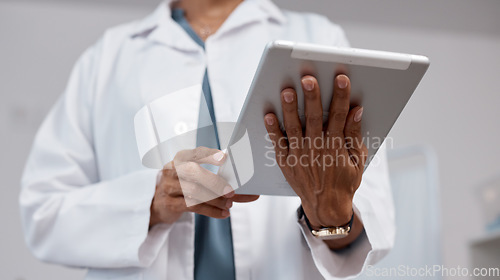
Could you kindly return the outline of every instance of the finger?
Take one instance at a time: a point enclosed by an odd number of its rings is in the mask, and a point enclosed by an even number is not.
[[[204,187],[210,191],[215,193],[216,197],[224,195],[233,191],[234,189],[229,185],[225,179],[218,175],[213,173],[206,169],[202,167],[196,162],[186,162],[176,167],[177,173],[180,179],[186,181],[195,183]]]
[[[219,166],[223,164],[226,159],[226,155],[224,152],[217,149],[213,149],[201,146],[194,149],[188,150],[183,150],[177,153],[174,160],[176,164],[184,162],[195,162],[201,164],[209,164]]]
[[[217,197],[211,200],[207,201],[199,200],[194,197],[190,198],[186,197],[185,196],[186,204],[189,207],[199,204],[205,203],[212,206],[216,207],[222,210],[226,209],[230,209],[233,205],[233,201],[230,199],[223,197]]]
[[[303,77],[301,81],[304,94],[305,106],[306,128],[305,136],[311,141],[313,141],[318,137],[322,137],[323,123],[323,114],[321,98],[319,86],[317,81],[315,77],[307,75]]]
[[[261,197],[258,195],[235,195],[231,200],[235,202],[242,203],[252,202],[255,201]]]
[[[265,126],[268,132],[269,137],[274,147],[276,155],[276,159],[281,166],[282,160],[287,158],[288,152],[288,145],[286,140],[279,126],[277,118],[273,113],[265,114],[264,120],[265,118]]]
[[[160,186],[165,191],[166,195],[171,196],[169,197],[174,197],[183,196],[182,191],[180,183],[177,172],[176,172],[175,168],[171,169],[165,169],[161,170],[161,171],[157,177],[157,185]]]
[[[299,152],[301,148],[302,138],[302,128],[300,120],[298,114],[298,110],[297,95],[294,89],[288,88],[283,90],[281,94],[282,108],[285,128],[288,139],[289,147],[289,153],[295,153]]]
[[[162,170],[170,170],[175,169],[174,162],[176,161],[174,160],[172,161],[171,161],[164,165]]]
[[[205,202],[208,204],[216,207],[223,210],[226,209],[230,209],[233,205],[233,201],[234,200],[223,197],[219,197],[212,200]]]
[[[355,164],[359,167],[363,167],[366,161],[367,153],[367,149],[363,142],[361,128],[361,122],[363,111],[363,107],[358,106],[349,111],[344,131],[345,136],[346,146],[353,162]]]
[[[180,182],[181,191],[180,189],[181,195],[185,198],[187,207],[197,204],[203,203],[214,200],[219,197],[219,195],[200,185],[196,183],[181,179]],[[224,207],[225,203],[221,202],[220,206]],[[178,195],[176,192],[172,195]],[[217,204],[213,206],[218,206]]]
[[[219,219],[223,219],[228,218],[230,214],[229,210],[225,209],[223,210],[221,209],[205,203],[201,203],[203,204],[198,204],[187,208],[187,210],[193,212],[206,216]]]
[[[350,98],[350,80],[346,75],[340,74],[335,79],[334,91],[329,113],[329,119],[327,131],[328,135],[335,138],[335,140],[339,139],[341,144],[343,144],[344,134],[343,134],[345,126],[347,116],[349,112]]]
[[[157,177],[157,183],[163,179],[161,178],[168,177],[174,179],[178,179],[178,177],[173,160],[172,162],[167,163],[159,173]]]

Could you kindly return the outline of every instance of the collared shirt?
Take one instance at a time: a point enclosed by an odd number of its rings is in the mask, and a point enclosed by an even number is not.
[[[155,226],[148,232],[151,201],[154,195],[157,171],[145,169],[141,164],[134,135],[134,115],[144,105],[161,96],[201,82],[205,69],[208,69],[216,117],[219,122],[236,122],[266,42],[278,39],[344,46],[348,44],[341,28],[320,15],[281,11],[269,0],[246,0],[239,5],[217,32],[206,40],[206,51],[193,41],[170,17],[169,1],[160,5],[152,15],[142,20],[112,28],[78,60],[65,91],[43,123],[35,139],[22,181],[20,200],[23,225],[28,245],[36,257],[49,262],[89,268],[87,279],[192,279],[194,262],[194,215],[186,212],[175,224]],[[379,160],[365,172],[362,183],[354,198],[355,207],[365,226],[365,232],[350,248],[336,252],[329,249],[324,242],[313,237],[302,220],[297,219],[296,210],[300,203],[299,198],[263,196],[254,203],[235,204],[231,210],[236,279],[333,279],[357,275],[364,267],[377,261],[392,247],[395,233],[393,212],[385,155],[381,149]],[[173,119],[182,116],[197,122],[190,114],[198,109],[196,105],[185,103],[169,112]],[[171,156],[179,149],[172,145]]]

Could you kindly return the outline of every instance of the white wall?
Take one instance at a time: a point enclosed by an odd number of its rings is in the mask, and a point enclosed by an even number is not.
[[[155,5],[139,5],[125,4],[121,5],[95,2],[89,3],[73,1],[0,1],[0,129],[2,137],[0,137],[0,176],[2,183],[0,199],[0,280],[82,279],[83,271],[74,272],[52,265],[42,264],[31,256],[23,242],[17,202],[18,198],[20,176],[35,133],[41,121],[51,106],[64,89],[72,65],[85,48],[94,43],[107,27],[142,17],[148,14]]]
[[[397,147],[418,144],[428,144],[436,150],[439,160],[443,213],[444,249],[444,263],[451,267],[468,265],[467,240],[481,232],[482,221],[473,188],[493,175],[500,173],[496,158],[500,153],[498,121],[500,116],[497,108],[500,104],[500,85],[498,81],[500,65],[500,1],[490,0],[469,1],[465,0],[409,0],[349,1],[329,0],[319,1],[279,0],[285,7],[327,13],[331,19],[344,25],[352,46],[424,54],[430,57],[432,64],[428,73],[391,133]],[[63,89],[72,65],[80,53],[98,38],[105,27],[144,16],[156,5],[155,0],[143,1],[136,0],[120,1],[35,0],[11,1],[0,0],[0,125],[1,136],[0,177],[4,184],[0,198],[0,279],[78,279],[77,275],[54,266],[41,264],[30,256],[22,241],[17,202],[20,174],[35,132],[43,117]]]

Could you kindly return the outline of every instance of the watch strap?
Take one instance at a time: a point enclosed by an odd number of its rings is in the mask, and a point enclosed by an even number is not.
[[[349,232],[352,227],[352,226],[354,219],[354,210],[349,222],[347,224],[340,226],[334,226],[330,228],[326,227],[318,230],[313,229],[306,215],[302,206],[301,204],[297,211],[298,218],[299,220],[303,217],[308,228],[314,236],[319,237],[320,237],[320,235],[316,233],[320,232],[325,231],[331,232],[335,230],[338,231],[339,229],[344,233],[342,234],[346,234],[345,231]]]

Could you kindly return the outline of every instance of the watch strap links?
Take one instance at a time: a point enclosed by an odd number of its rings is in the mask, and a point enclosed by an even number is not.
[[[349,222],[346,224],[341,226],[327,227],[322,228],[317,230],[313,229],[306,215],[302,206],[302,205],[298,208],[297,212],[299,220],[303,217],[308,228],[315,237],[329,239],[329,238],[342,237],[347,236],[351,229],[354,219],[354,210]]]

